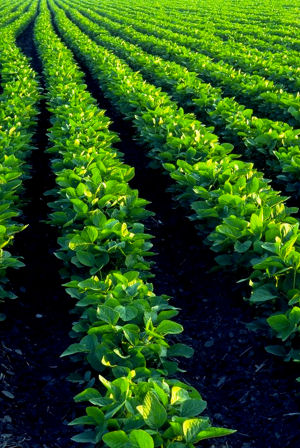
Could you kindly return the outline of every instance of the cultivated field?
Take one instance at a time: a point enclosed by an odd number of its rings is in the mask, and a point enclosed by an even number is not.
[[[73,448],[79,445],[114,448],[299,448],[300,442],[299,364],[300,360],[300,213],[297,206],[300,196],[300,5],[299,1],[207,0],[153,0],[1,0],[0,5],[0,333],[0,448]]]

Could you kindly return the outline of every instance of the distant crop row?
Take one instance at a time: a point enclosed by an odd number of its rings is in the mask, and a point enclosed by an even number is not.
[[[241,8],[238,8],[238,12],[236,16],[231,10],[227,15],[225,11],[226,3],[222,2],[217,5],[216,2],[206,3],[206,9],[199,14],[192,14],[186,13],[177,14],[168,7],[158,10],[156,6],[149,4],[145,5],[140,2],[120,2],[106,3],[106,6],[110,6],[110,10],[113,11],[116,5],[118,10],[125,14],[130,13],[136,17],[149,18],[153,19],[157,17],[163,21],[163,26],[178,31],[177,25],[181,26],[187,23],[190,26],[181,29],[185,34],[189,35],[200,36],[206,33],[208,37],[214,39],[218,36],[225,40],[219,43],[226,46],[226,42],[230,40],[230,44],[239,47],[247,43],[247,52],[253,51],[257,54],[257,50],[266,51],[267,58],[273,51],[281,53],[284,65],[289,61],[292,63],[293,57],[299,58],[299,52],[292,49],[299,50],[300,41],[298,34],[298,29],[293,27],[292,21],[289,22],[289,27],[279,24],[279,15],[276,16],[276,27],[273,22],[265,23],[266,30],[263,34],[261,26],[263,17],[261,13],[258,21],[249,21],[249,13],[244,17]],[[282,54],[286,46],[289,50],[289,53]],[[267,17],[266,11],[264,11],[264,17]],[[212,6],[211,11],[209,6]]]
[[[258,74],[252,75],[245,71],[237,70],[230,65],[223,62],[214,61],[213,59],[197,51],[189,45],[187,36],[153,25],[125,15],[122,18],[118,17],[116,12],[106,12],[106,9],[95,6],[94,9],[103,17],[107,17],[118,23],[119,22],[148,35],[149,41],[152,40],[152,36],[159,38],[161,45],[159,50],[151,45],[151,51],[173,61],[184,64],[188,69],[195,70],[204,82],[210,82],[222,88],[225,95],[234,96],[240,101],[245,101],[249,105],[258,109],[259,112],[264,114],[273,119],[282,119],[289,122],[293,125],[300,121],[299,114],[300,97],[296,94],[292,94],[282,89],[281,85],[278,85]],[[198,43],[196,49],[202,47]],[[221,45],[221,51],[226,52]],[[219,57],[222,58],[221,52]],[[293,120],[293,115],[296,120]]]
[[[115,2],[113,5],[107,2],[106,6],[97,7],[99,12],[109,16],[112,14],[116,19],[118,11],[122,10],[122,17],[119,16],[121,23],[132,22],[133,27],[142,32],[149,29],[153,35],[164,38],[167,37],[197,52],[205,55],[217,61],[221,60],[229,64],[231,69],[235,68],[244,70],[248,73],[254,74],[273,81],[280,84],[283,89],[296,93],[300,86],[299,76],[300,72],[299,63],[299,55],[288,53],[286,59],[282,59],[282,54],[265,50],[262,52],[256,49],[251,49],[240,43],[230,40],[223,41],[220,37],[208,34],[206,28],[201,32],[198,27],[193,29],[192,27],[187,28],[183,20],[178,20],[174,23],[170,22],[164,15],[160,16],[158,12],[155,15],[142,12],[137,13],[136,11],[129,12],[122,9],[122,3]]]
[[[1,11],[0,26],[4,26],[12,24],[13,25],[9,28],[14,28],[15,24],[13,22],[18,19],[19,19],[20,15],[26,13],[28,10],[31,2],[28,0],[29,1],[24,1],[20,6],[19,2],[14,1],[10,2],[5,6],[5,4]]]
[[[222,96],[221,90],[201,81],[197,76],[196,72],[189,71],[183,66],[150,54],[156,46],[162,47],[161,41],[122,25],[117,24],[113,21],[104,19],[91,11],[87,12],[78,4],[72,13],[72,17],[81,28],[93,38],[98,44],[111,50],[116,54],[127,61],[132,68],[141,72],[146,79],[170,93],[173,99],[186,109],[195,112],[205,123],[216,126],[219,135],[225,140],[238,146],[250,161],[260,162],[262,155],[266,156],[260,164],[264,167],[266,163],[270,166],[270,172],[278,172],[278,179],[283,188],[297,195],[299,190],[300,161],[299,130],[292,127],[286,123],[255,117],[251,110],[236,102],[234,98]],[[107,34],[105,30],[110,31],[113,35]],[[129,43],[133,41],[135,45]],[[119,37],[115,37],[116,33]]]

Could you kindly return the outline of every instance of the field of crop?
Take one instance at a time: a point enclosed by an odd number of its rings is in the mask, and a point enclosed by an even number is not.
[[[74,448],[80,445],[89,448],[300,448],[300,212],[297,207],[300,196],[300,0],[239,0],[153,0],[0,0],[0,448]]]

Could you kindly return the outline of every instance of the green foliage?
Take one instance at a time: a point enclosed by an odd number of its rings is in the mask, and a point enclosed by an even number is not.
[[[27,162],[33,148],[32,141],[38,113],[37,106],[40,97],[39,84],[27,58],[22,53],[16,45],[16,38],[28,25],[36,12],[37,2],[35,1],[30,4],[26,2],[8,15],[3,14],[2,23],[7,26],[0,27],[0,67],[2,92],[0,96],[0,144],[1,148],[0,155],[0,302],[7,298],[13,299],[17,296],[7,288],[10,269],[18,269],[24,265],[20,258],[13,255],[6,249],[12,245],[15,234],[25,229],[26,225],[21,224],[22,220],[21,216],[23,185],[23,181],[29,176],[29,167]],[[20,16],[23,11],[27,12]]]
[[[271,187],[261,172],[257,171],[252,164],[239,160],[231,144],[219,142],[217,137],[191,114],[186,114],[163,92],[151,84],[145,82],[139,73],[135,72],[112,52],[98,45],[79,29],[67,16],[79,24],[86,32],[107,45],[110,39],[112,48],[117,40],[108,34],[98,37],[100,29],[91,21],[82,17],[75,9],[64,2],[63,7],[66,13],[54,5],[55,21],[63,38],[89,68],[112,102],[126,118],[132,120],[139,140],[149,148],[149,155],[157,167],[161,166],[174,181],[172,191],[175,198],[192,213],[191,218],[195,223],[200,234],[217,254],[216,261],[224,269],[243,271],[248,278],[251,289],[250,302],[256,306],[258,312],[264,319],[267,330],[270,316],[275,312],[289,315],[292,305],[297,305],[297,296],[293,295],[293,303],[289,303],[294,290],[299,290],[299,235],[298,220],[292,216],[298,209],[286,207],[286,199]],[[285,343],[297,346],[297,330],[290,333]],[[168,45],[173,47],[171,54],[181,49],[171,40]],[[276,251],[270,255],[271,246]],[[249,94],[254,95],[253,91],[249,89]],[[246,114],[249,118],[249,110]]]
[[[207,123],[216,126],[219,134],[222,138],[243,148],[244,156],[265,168],[266,162],[271,174],[274,171],[283,188],[295,195],[299,192],[300,155],[299,138],[299,129],[294,129],[285,122],[273,121],[266,118],[257,118],[251,110],[240,104],[233,98],[223,97],[221,89],[214,87],[198,78],[195,71],[188,70],[184,59],[188,57],[185,51],[183,60],[175,59],[184,65],[164,59],[166,53],[169,57],[170,41],[153,35],[153,25],[148,21],[157,23],[157,14],[154,19],[149,16],[147,23],[142,20],[142,27],[140,15],[119,18],[119,12],[114,14],[111,10],[107,13],[103,6],[87,11],[81,1],[76,6],[76,10],[68,10],[72,19],[82,27],[86,33],[98,43],[127,61],[134,70],[139,70],[148,80],[171,94],[172,98],[188,109],[192,110]],[[287,72],[291,83],[295,84],[295,75],[291,75],[291,67],[287,67]],[[215,58],[216,50],[224,52],[224,41],[222,46],[218,45],[213,52]],[[260,62],[263,67],[263,73],[266,74],[265,54]],[[264,112],[270,112],[269,104],[263,103]],[[288,111],[287,102],[283,101],[283,112]],[[278,75],[278,60],[274,69],[274,76]],[[172,42],[179,36],[171,33],[170,38]],[[248,68],[253,68],[253,59],[250,64],[247,56]],[[137,30],[151,30],[151,35]],[[155,27],[155,32],[162,32],[161,28]],[[295,99],[291,96],[290,103],[294,104]],[[290,112],[296,111],[295,107],[291,106]],[[204,43],[211,45],[211,38]],[[232,60],[232,48],[228,57]],[[280,54],[279,62],[282,66],[282,58]],[[127,23],[134,26],[128,29]],[[198,45],[194,39],[192,39],[193,44]],[[203,38],[200,43],[203,50]],[[226,81],[233,82],[231,77]],[[270,90],[270,82],[266,87]],[[187,44],[185,35],[183,41]],[[234,52],[234,62],[237,56]],[[219,65],[215,70],[220,71]],[[171,57],[175,52],[171,50]]]
[[[50,192],[54,199],[51,205],[50,224],[60,229],[59,248],[56,254],[65,267],[62,273],[67,293],[75,300],[76,309],[72,335],[76,341],[61,356],[72,355],[98,374],[100,382],[87,373],[79,381],[87,386],[74,400],[78,402],[89,401],[85,415],[74,420],[71,425],[87,426],[88,429],[73,437],[73,441],[111,447],[151,448],[160,445],[168,448],[176,436],[170,431],[174,421],[181,429],[183,446],[193,446],[185,443],[183,426],[192,416],[196,419],[207,407],[197,390],[172,378],[178,369],[178,356],[192,356],[192,350],[181,344],[174,344],[166,336],[182,333],[182,326],[171,320],[178,312],[169,302],[169,296],[156,296],[148,280],[151,276],[151,235],[146,234],[142,221],[152,214],[145,208],[147,204],[128,184],[133,175],[133,169],[122,162],[122,156],[112,146],[119,138],[108,129],[109,121],[85,88],[82,73],[75,64],[71,53],[54,33],[46,3],[42,0],[40,13],[35,23],[34,35],[46,80],[48,107],[52,115],[52,126],[49,132],[50,152],[53,156],[52,169],[56,177],[57,188]],[[212,428],[208,418],[198,418],[205,421],[205,428]],[[174,390],[181,399],[174,401]]]

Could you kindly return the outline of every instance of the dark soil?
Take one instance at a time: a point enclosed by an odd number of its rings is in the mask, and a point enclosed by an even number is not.
[[[136,176],[131,185],[140,191],[141,196],[151,201],[150,209],[156,212],[156,217],[147,221],[148,230],[155,236],[154,249],[157,253],[154,284],[156,292],[172,295],[174,304],[182,309],[178,320],[185,326],[185,332],[181,339],[195,348],[195,357],[180,364],[186,371],[182,378],[200,390],[208,403],[208,414],[215,424],[237,429],[237,433],[227,438],[204,442],[201,446],[208,448],[300,448],[300,424],[299,389],[295,380],[297,373],[295,367],[283,363],[264,352],[264,340],[245,328],[244,322],[251,321],[252,310],[242,299],[243,291],[236,287],[234,280],[219,273],[207,273],[214,264],[213,257],[196,233],[193,224],[186,219],[183,209],[174,209],[170,194],[166,193],[168,178],[147,167],[146,150],[134,142],[134,129],[116,113],[86,68],[82,67],[86,74],[86,81],[89,89],[114,122],[112,128],[122,137],[118,147],[125,154],[125,162],[136,167]],[[17,238],[17,248],[25,258],[27,267],[14,274],[14,284],[18,285],[20,299],[5,306],[8,319],[1,329],[3,352],[0,358],[2,390],[12,392],[14,399],[0,392],[0,404],[4,411],[1,425],[0,447],[23,448],[68,448],[76,446],[68,438],[74,433],[63,424],[73,418],[72,396],[76,393],[64,379],[72,370],[67,360],[59,361],[59,355],[69,342],[67,333],[71,327],[71,320],[68,314],[68,299],[60,285],[59,266],[52,254],[56,244],[56,233],[47,225],[39,223],[47,217],[47,205],[42,193],[53,186],[48,158],[43,151],[48,118],[43,104],[39,126],[38,149],[32,157],[33,179],[27,183],[27,196],[31,201],[26,208],[24,220],[31,226]],[[19,45],[33,56],[35,69],[40,70],[32,44],[32,29],[19,38]]]
[[[35,144],[37,148],[33,153],[30,162],[32,167],[30,180],[25,182],[25,198],[26,204],[23,210],[22,221],[29,224],[28,228],[16,237],[13,250],[24,258],[26,267],[12,273],[11,280],[18,296],[18,300],[6,302],[4,309],[7,319],[0,327],[0,406],[1,410],[0,427],[0,448],[71,448],[78,445],[69,441],[75,430],[65,425],[74,418],[73,397],[78,391],[65,379],[73,370],[68,360],[59,358],[60,354],[70,343],[68,333],[71,328],[72,320],[69,315],[70,301],[61,285],[59,273],[60,264],[53,254],[56,247],[57,232],[44,222],[49,211],[44,193],[55,185],[51,174],[49,158],[45,151],[47,144],[46,132],[49,125],[49,116],[45,107],[45,100],[41,100],[40,112]],[[40,72],[40,66],[32,40],[32,26],[18,38],[18,45],[29,56],[33,58],[33,67]]]

